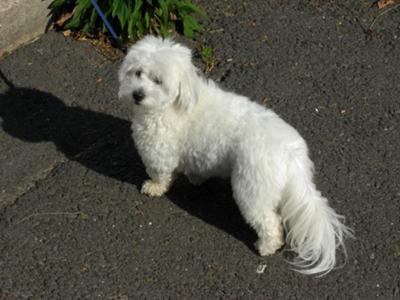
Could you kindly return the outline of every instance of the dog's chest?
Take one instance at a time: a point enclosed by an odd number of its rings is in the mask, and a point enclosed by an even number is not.
[[[143,160],[144,159],[149,156],[164,156],[172,152],[176,152],[179,142],[179,129],[176,123],[172,122],[164,116],[139,116],[135,117],[132,123],[132,133],[135,144]]]

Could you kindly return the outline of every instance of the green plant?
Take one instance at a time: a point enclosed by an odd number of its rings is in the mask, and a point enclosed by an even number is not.
[[[97,0],[98,4],[121,39],[125,42],[129,40],[133,41],[147,33],[157,34],[165,37],[174,31],[182,32],[186,37],[193,37],[194,33],[202,29],[201,25],[197,22],[195,16],[207,18],[203,10],[189,0]],[[70,29],[79,30],[85,33],[95,33],[99,31],[106,32],[107,30],[101,19],[92,5],[90,0],[54,0],[49,7],[54,11],[63,11],[62,20],[61,27],[65,29]]]
[[[213,56],[213,49],[211,47],[207,46],[203,46],[201,50],[201,54],[202,60],[206,63],[210,62],[212,60]]]
[[[201,58],[203,62],[205,65],[205,70],[203,70],[207,73],[210,73],[218,63],[218,60],[215,58],[213,48],[212,48],[208,46],[202,46],[200,52]]]

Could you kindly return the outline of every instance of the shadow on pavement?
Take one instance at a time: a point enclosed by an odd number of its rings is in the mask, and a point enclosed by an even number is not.
[[[8,90],[0,95],[0,116],[3,130],[10,135],[23,141],[32,143],[51,142],[69,159],[78,162],[86,167],[99,173],[118,180],[136,185],[140,189],[141,184],[147,177],[144,167],[134,145],[131,135],[130,122],[109,115],[88,110],[78,107],[67,107],[60,99],[49,93],[33,89],[15,87],[2,76],[9,86]],[[209,180],[200,187],[193,186],[184,178],[179,178],[167,196],[174,204],[194,216],[224,231],[245,243],[249,248],[253,249],[252,243],[256,240],[256,236],[244,222],[232,198],[230,185],[228,181],[216,179]]]
[[[256,233],[246,224],[237,207],[232,196],[232,190],[229,180],[214,178],[208,180],[199,186],[193,186],[185,177],[181,176],[173,185],[167,196],[174,204],[196,217],[210,224],[234,237],[238,240],[242,242],[252,251],[258,256],[253,245],[257,238]]]
[[[3,120],[2,125],[3,130],[12,136],[18,138],[23,141],[35,143],[46,142],[53,142],[59,150],[69,159],[77,162],[97,172],[116,179],[138,185],[143,179],[146,174],[137,154],[131,137],[130,122],[101,113],[94,112],[77,107],[68,107],[59,99],[51,94],[33,89],[11,87],[6,93],[0,95],[0,116]]]

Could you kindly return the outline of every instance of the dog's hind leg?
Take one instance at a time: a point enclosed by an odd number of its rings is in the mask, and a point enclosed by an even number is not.
[[[243,216],[248,224],[257,232],[258,240],[255,244],[255,246],[261,256],[269,255],[273,254],[284,245],[284,231],[280,215],[276,211],[278,204],[282,198],[281,188],[271,182],[254,174],[239,172],[234,171],[231,179],[234,198]]]
[[[265,213],[265,220],[261,221],[258,225],[254,226],[256,230],[259,237],[258,241],[255,244],[255,246],[261,256],[271,255],[273,254],[284,245],[283,228],[280,216],[275,212],[271,210]]]

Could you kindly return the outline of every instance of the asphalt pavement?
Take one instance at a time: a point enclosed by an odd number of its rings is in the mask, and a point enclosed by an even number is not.
[[[338,212],[346,216],[346,224],[354,229],[356,238],[346,241],[348,258],[346,263],[322,278],[302,275],[290,270],[291,253],[286,250],[270,257],[259,257],[252,246],[257,236],[244,222],[234,202],[228,180],[213,179],[196,188],[180,177],[166,196],[157,199],[144,196],[137,191],[147,177],[130,135],[131,108],[117,100],[117,72],[121,58],[113,59],[86,41],[77,41],[54,32],[47,33],[33,43],[20,48],[0,60],[0,190],[0,299],[400,299],[400,287],[400,6],[384,14],[376,8],[369,8],[372,1],[309,1],[307,5],[300,1],[201,1],[211,20],[204,22],[205,31],[187,44],[198,49],[206,45],[214,50],[215,66],[209,75],[223,87],[264,103],[297,128],[307,141],[315,164],[317,186]],[[202,67],[197,49],[193,54],[197,64]],[[343,256],[338,255],[339,265],[344,262]]]

